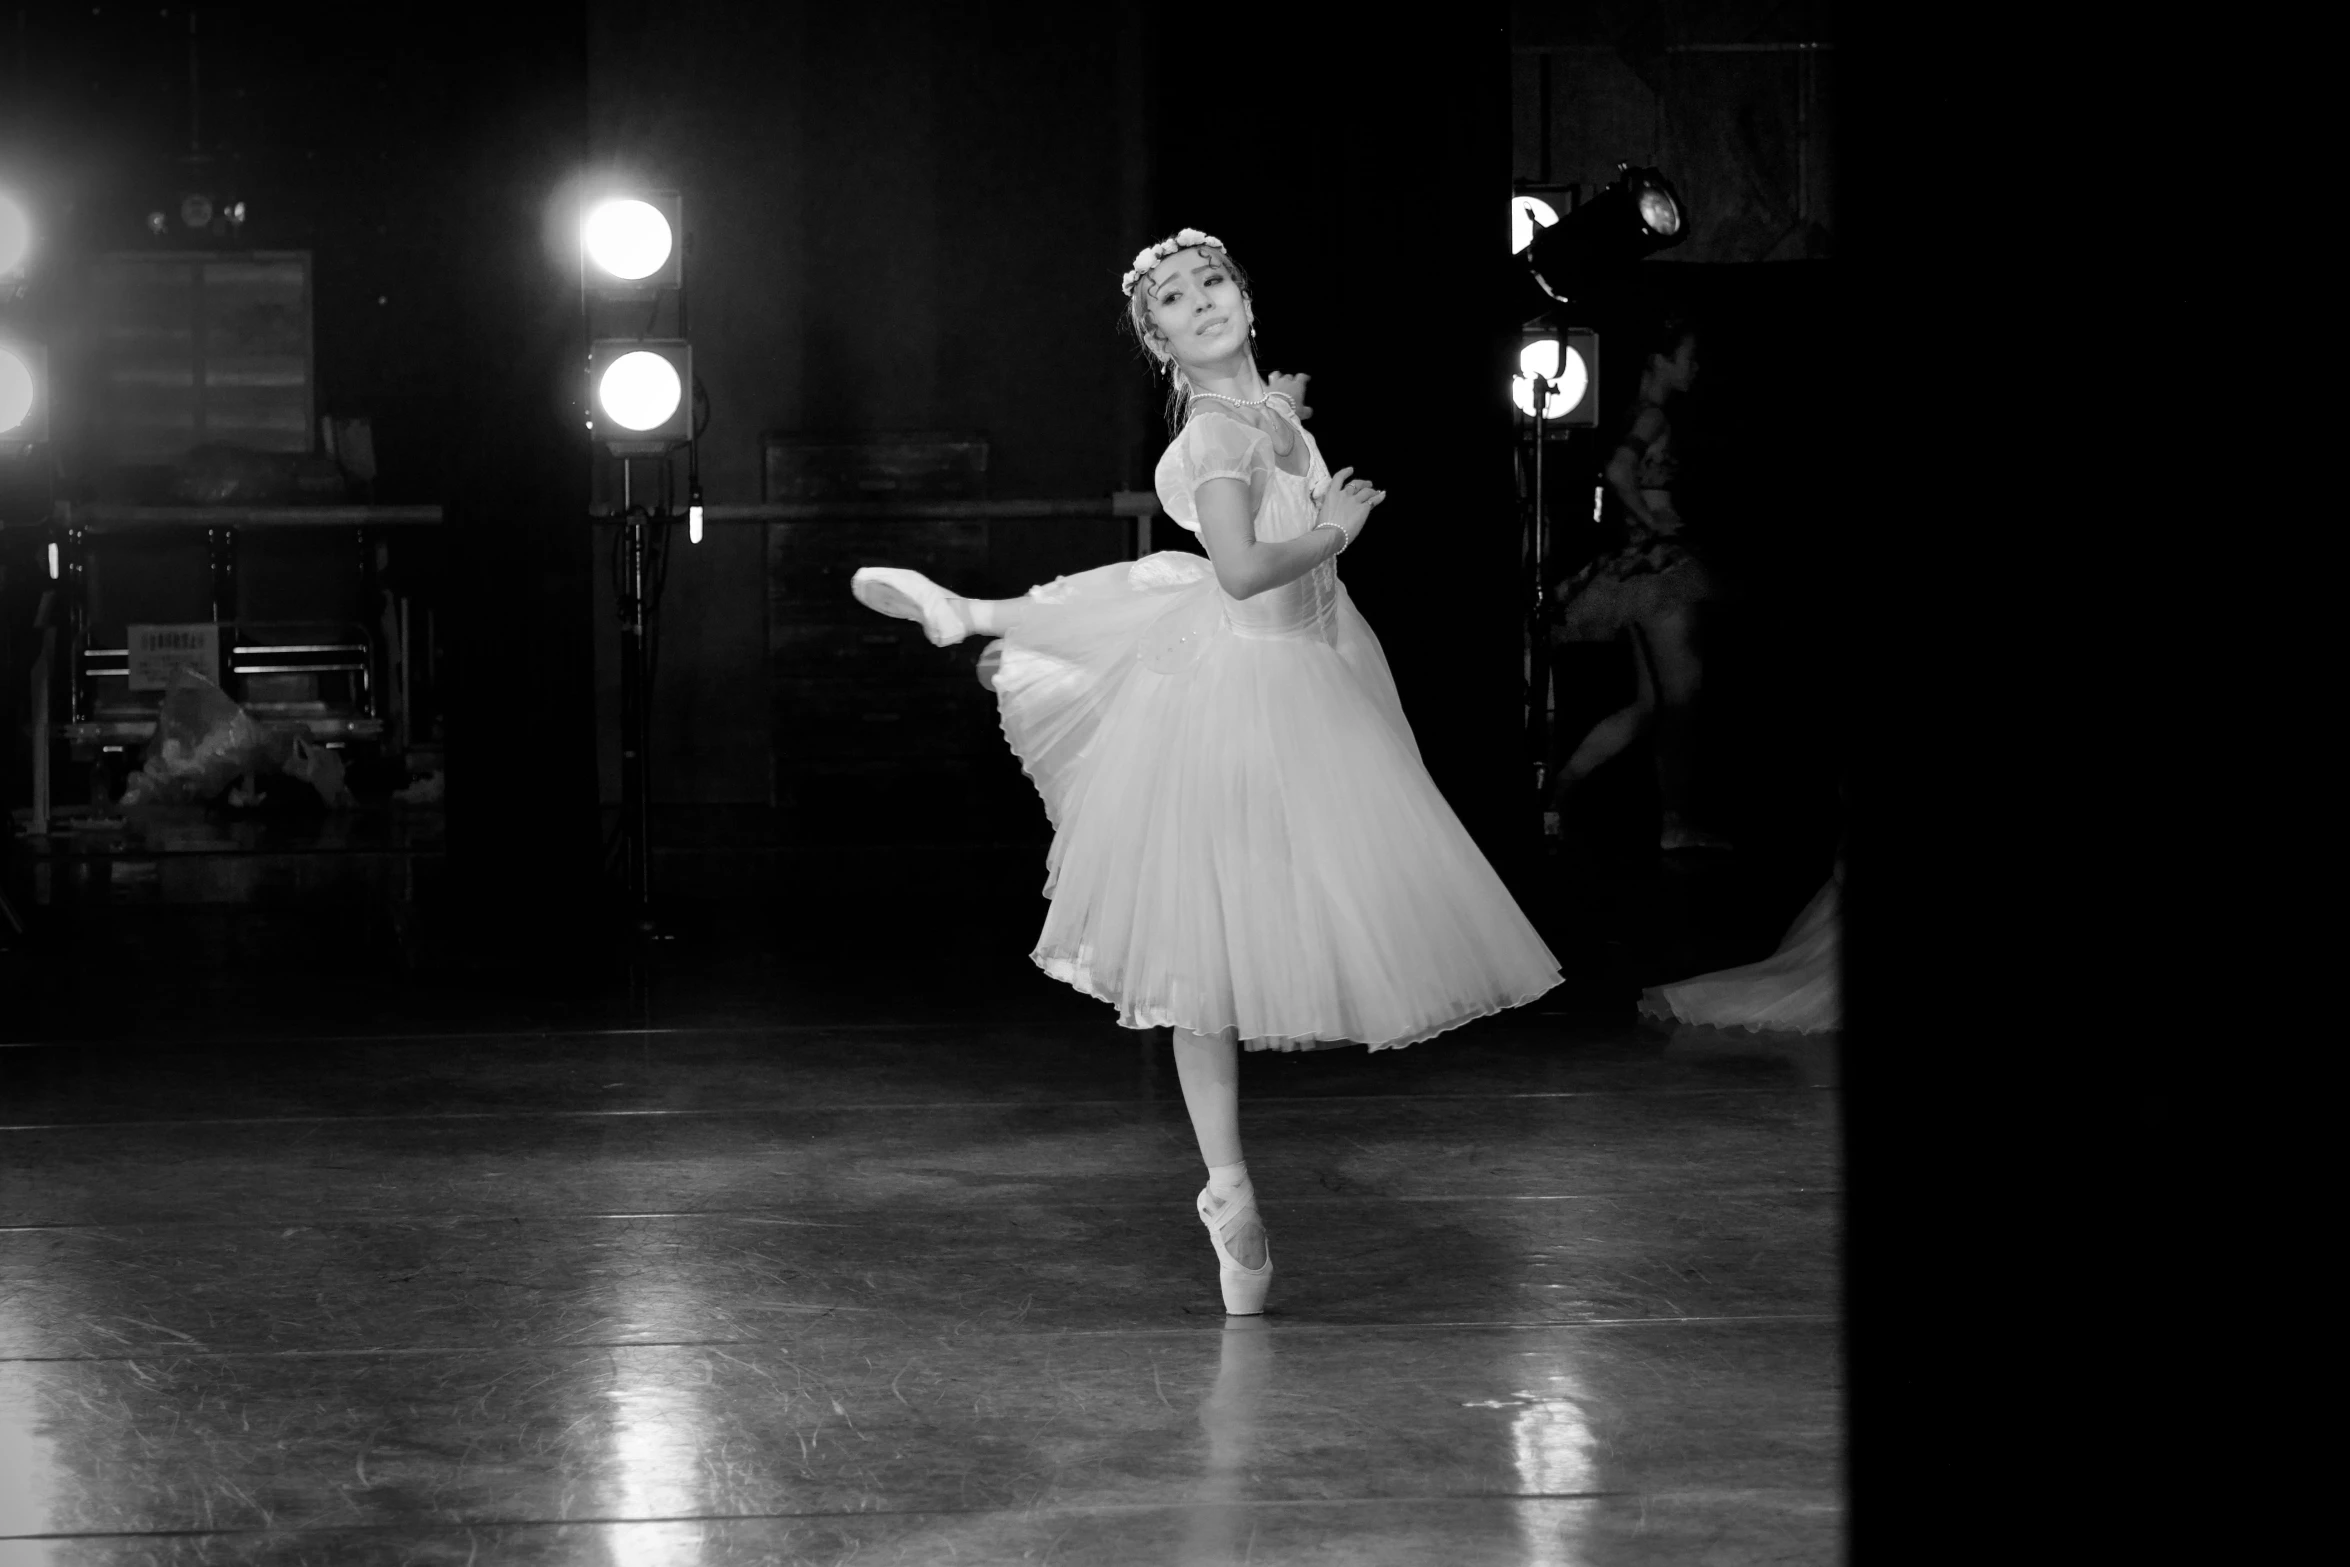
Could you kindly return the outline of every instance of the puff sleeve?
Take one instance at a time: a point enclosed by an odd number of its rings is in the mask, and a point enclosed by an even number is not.
[[[1274,465],[1270,438],[1266,433],[1242,422],[1211,412],[1195,416],[1163,453],[1154,474],[1156,493],[1167,515],[1184,528],[1197,533],[1199,526],[1195,497],[1199,486],[1213,478],[1237,478],[1250,486],[1252,512],[1262,500],[1266,479]]]

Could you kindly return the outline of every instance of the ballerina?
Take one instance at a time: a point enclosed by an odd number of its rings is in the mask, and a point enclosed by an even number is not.
[[[1657,329],[1626,431],[1604,474],[1626,528],[1621,546],[1603,553],[1554,590],[1553,643],[1628,640],[1633,656],[1637,691],[1633,702],[1597,723],[1561,761],[1565,735],[1554,735],[1544,828],[1547,837],[1562,838],[1567,802],[1574,787],[1654,725],[1654,766],[1662,804],[1661,849],[1728,849],[1727,842],[1688,821],[1692,713],[1704,673],[1695,635],[1695,612],[1713,589],[1707,574],[1679,537],[1684,526],[1673,493],[1679,471],[1667,406],[1675,394],[1690,391],[1698,372],[1697,334],[1687,322],[1670,316]]]
[[[1201,537],[1207,556],[1169,550],[1064,576],[1011,600],[968,600],[911,571],[882,567],[856,571],[851,590],[870,609],[919,621],[942,647],[976,633],[994,638],[980,662],[1007,739],[1040,794],[1053,830],[1044,890],[1050,904],[1032,960],[1047,974],[1116,1007],[1121,1027],[1172,1029],[1178,1077],[1208,1178],[1194,1205],[1209,1233],[1229,1314],[1261,1313],[1273,1266],[1239,1134],[1238,1049],[1400,1048],[1535,998],[1561,982],[1559,966],[1426,773],[1382,649],[1334,569],[1386,495],[1348,468],[1331,475],[1301,421],[1302,377],[1265,377],[1255,365],[1255,296],[1220,240],[1188,228],[1142,252],[1121,283],[1129,328],[1168,381],[1173,439],[1156,465],[1156,491],[1168,517]]]

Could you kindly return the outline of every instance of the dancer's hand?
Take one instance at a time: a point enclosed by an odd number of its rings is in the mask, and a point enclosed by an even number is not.
[[[1295,415],[1301,422],[1311,416],[1312,410],[1305,403],[1306,387],[1312,376],[1304,373],[1292,374],[1270,371],[1267,376],[1268,394],[1281,394],[1288,398],[1295,410]]]
[[[1376,489],[1366,480],[1348,480],[1354,470],[1350,467],[1333,475],[1322,496],[1317,521],[1334,523],[1345,531],[1350,541],[1359,535],[1371,510],[1385,498],[1385,492]]]

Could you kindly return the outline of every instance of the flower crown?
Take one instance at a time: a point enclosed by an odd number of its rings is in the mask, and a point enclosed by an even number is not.
[[[1180,250],[1205,245],[1222,251],[1224,242],[1195,228],[1183,228],[1172,236],[1138,252],[1131,267],[1122,278],[1120,288],[1121,296],[1130,296],[1136,284],[1160,262]]]

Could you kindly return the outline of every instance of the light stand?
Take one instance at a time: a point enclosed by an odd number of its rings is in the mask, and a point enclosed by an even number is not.
[[[620,567],[615,583],[620,631],[621,716],[621,803],[617,837],[627,919],[641,935],[657,934],[652,912],[650,809],[650,734],[654,659],[653,622],[659,586],[652,570],[657,530],[664,536],[670,521],[665,510],[656,516],[634,502],[632,460],[621,458],[622,510],[617,524]]]
[[[1532,576],[1532,594],[1528,626],[1526,735],[1535,770],[1537,799],[1544,798],[1551,781],[1548,775],[1551,690],[1554,683],[1553,659],[1547,618],[1548,576],[1553,553],[1545,495],[1545,449],[1550,442],[1544,413],[1554,383],[1546,376],[1531,377],[1534,413],[1530,417],[1533,441],[1532,500],[1526,545]]]
[[[1538,318],[1524,322],[1512,396],[1530,434],[1531,452],[1520,446],[1516,459],[1524,532],[1521,551],[1530,586],[1524,669],[1526,738],[1538,793],[1548,791],[1556,673],[1550,633],[1551,570],[1557,553],[1557,530],[1549,506],[1549,470],[1556,464],[1549,449],[1562,436],[1597,427],[1599,400],[1600,339],[1595,331]]]

